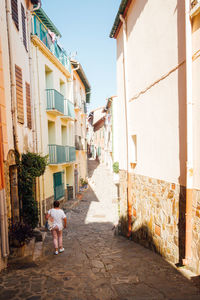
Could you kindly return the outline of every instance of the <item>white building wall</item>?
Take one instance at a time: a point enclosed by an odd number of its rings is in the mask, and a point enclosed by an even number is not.
[[[127,72],[128,76],[127,81],[127,93],[129,144],[129,150],[131,146],[130,140],[132,135],[137,135],[137,164],[134,170],[134,173],[168,181],[178,183],[185,184],[185,163],[186,159],[185,138],[183,134],[185,123],[185,87],[179,84],[183,82],[185,74],[185,65],[179,66],[185,59],[185,53],[181,46],[185,43],[184,36],[184,30],[180,31],[182,33],[177,35],[177,30],[184,27],[184,18],[179,18],[184,12],[184,3],[172,0],[163,2],[158,5],[157,1],[133,1],[129,9],[127,18]],[[121,28],[117,40],[117,69],[118,79],[117,79],[119,103],[121,110],[119,113],[119,121],[125,119],[124,110],[123,57],[123,37]],[[125,148],[125,124],[121,123],[119,128],[120,136],[120,141],[119,150],[122,155],[120,155],[120,168],[126,169]],[[131,149],[129,152],[129,168],[132,159]],[[162,24],[162,30],[160,30],[160,24]]]

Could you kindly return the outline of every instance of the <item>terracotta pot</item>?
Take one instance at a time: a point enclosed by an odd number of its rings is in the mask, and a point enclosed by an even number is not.
[[[82,194],[81,193],[77,193],[76,198],[79,200],[83,199],[82,198]]]

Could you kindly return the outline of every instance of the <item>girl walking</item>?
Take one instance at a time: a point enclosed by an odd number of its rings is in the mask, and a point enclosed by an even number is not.
[[[54,254],[57,255],[58,255],[59,251],[60,253],[64,251],[63,244],[63,240],[62,235],[63,227],[66,228],[67,223],[67,219],[65,214],[63,210],[59,208],[60,203],[58,202],[60,201],[54,201],[54,208],[50,209],[47,214],[46,216],[46,220],[48,220],[49,219],[52,223],[52,229],[51,229],[55,250]]]

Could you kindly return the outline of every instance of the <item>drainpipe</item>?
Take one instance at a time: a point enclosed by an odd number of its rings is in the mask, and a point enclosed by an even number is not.
[[[193,114],[192,91],[192,29],[190,17],[190,0],[185,0],[185,20],[186,42],[186,86],[187,90],[186,94],[187,98],[187,153],[187,165],[186,170],[187,168],[186,179],[186,231],[185,252],[185,259],[183,259],[183,265],[187,265],[191,262],[192,256],[192,211],[193,189]]]
[[[124,59],[123,63],[124,79],[124,98],[125,116],[125,120],[126,140],[126,146],[127,166],[126,165],[127,172],[127,198],[128,218],[128,230],[127,237],[129,238],[131,235],[131,229],[132,215],[131,211],[130,194],[130,183],[129,164],[129,156],[128,139],[129,141],[128,134],[128,113],[127,109],[128,93],[128,84],[127,77],[128,79],[127,68],[127,43],[126,26],[126,22],[123,16],[121,15],[120,14],[120,19],[123,25],[123,47]]]
[[[38,83],[37,84],[38,92],[39,110],[39,115],[40,123],[39,121],[40,131],[40,141],[41,149],[40,149],[43,154],[43,147],[42,130],[42,123],[41,106],[40,88],[39,71],[38,53],[38,47],[36,47],[36,61],[37,75],[37,79]],[[40,211],[40,221],[42,227],[43,225],[43,210],[41,198],[40,187],[40,178],[38,178],[39,195]],[[44,200],[44,211],[46,214],[46,200],[45,196],[44,181],[44,175],[42,175],[42,196]]]
[[[77,62],[77,67],[73,69],[72,70],[72,77],[71,75],[72,81],[72,86],[74,84],[73,77],[73,73],[79,69],[80,68],[80,64],[81,63]],[[73,197],[74,199],[76,195],[75,194],[75,181],[74,184],[73,193]],[[73,134],[74,132],[74,125],[73,127]],[[73,93],[73,97],[74,99],[74,95]]]
[[[3,156],[3,138],[2,134],[1,117],[1,108],[0,110],[0,143],[1,141],[0,148],[0,162],[1,166],[0,173],[0,198],[0,229],[1,243],[2,255],[4,258],[8,256],[9,252],[8,239],[7,212],[6,202],[5,187],[4,173]]]
[[[30,12],[27,11],[26,13],[27,23],[27,30],[28,42],[29,60],[29,67],[30,85],[30,90],[31,100],[32,104],[35,98],[34,95],[33,82],[33,78],[32,71],[33,73],[32,63],[31,46],[31,41],[30,43],[31,35],[31,17]],[[34,105],[32,105],[31,105],[32,111],[31,109],[32,121],[32,127],[33,145],[33,149],[34,153],[36,150],[38,153],[37,144],[37,129],[35,119],[34,109]]]
[[[28,46],[29,56],[29,64],[30,82],[30,91],[32,104],[35,98],[34,96],[33,81],[33,75],[34,71],[32,66],[32,62],[31,43],[31,12],[35,11],[41,8],[41,0],[39,0],[38,5],[34,8],[26,11],[27,25]],[[37,136],[37,131],[36,116],[34,112],[34,105],[32,108],[32,123],[33,145],[33,149],[35,153],[35,150],[38,154]]]
[[[19,153],[18,143],[19,143],[17,131],[17,118],[16,111],[17,113],[16,102],[16,90],[15,77],[15,73],[13,57],[14,48],[13,47],[12,33],[11,14],[11,2],[10,0],[6,0],[5,4],[6,6],[6,16],[7,26],[8,46],[9,61],[10,75],[11,97],[11,111],[12,115],[13,133],[14,149]]]
[[[2,256],[7,258],[8,254],[7,239],[8,239],[7,230],[6,218],[5,213],[5,204],[6,200],[5,193],[5,189],[2,189],[0,192],[0,219],[1,237],[2,242],[1,240]]]

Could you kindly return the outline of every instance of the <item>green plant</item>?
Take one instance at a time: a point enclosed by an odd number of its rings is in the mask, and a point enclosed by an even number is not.
[[[29,241],[33,236],[33,231],[32,227],[28,224],[21,222],[17,222],[13,223],[10,223],[9,230],[9,237],[10,245],[16,247],[20,247],[29,242]]]
[[[119,162],[114,162],[113,165],[113,172],[115,173],[119,173]]]
[[[29,225],[34,229],[37,225],[39,220],[38,215],[38,203],[34,198],[34,194],[35,178],[40,176],[44,174],[47,163],[48,156],[41,156],[38,154],[29,152],[22,155],[21,160],[18,160],[18,185],[19,197],[22,204],[22,208],[21,213],[23,221]]]
[[[88,183],[87,179],[80,178],[80,182],[81,186],[87,185]]]

